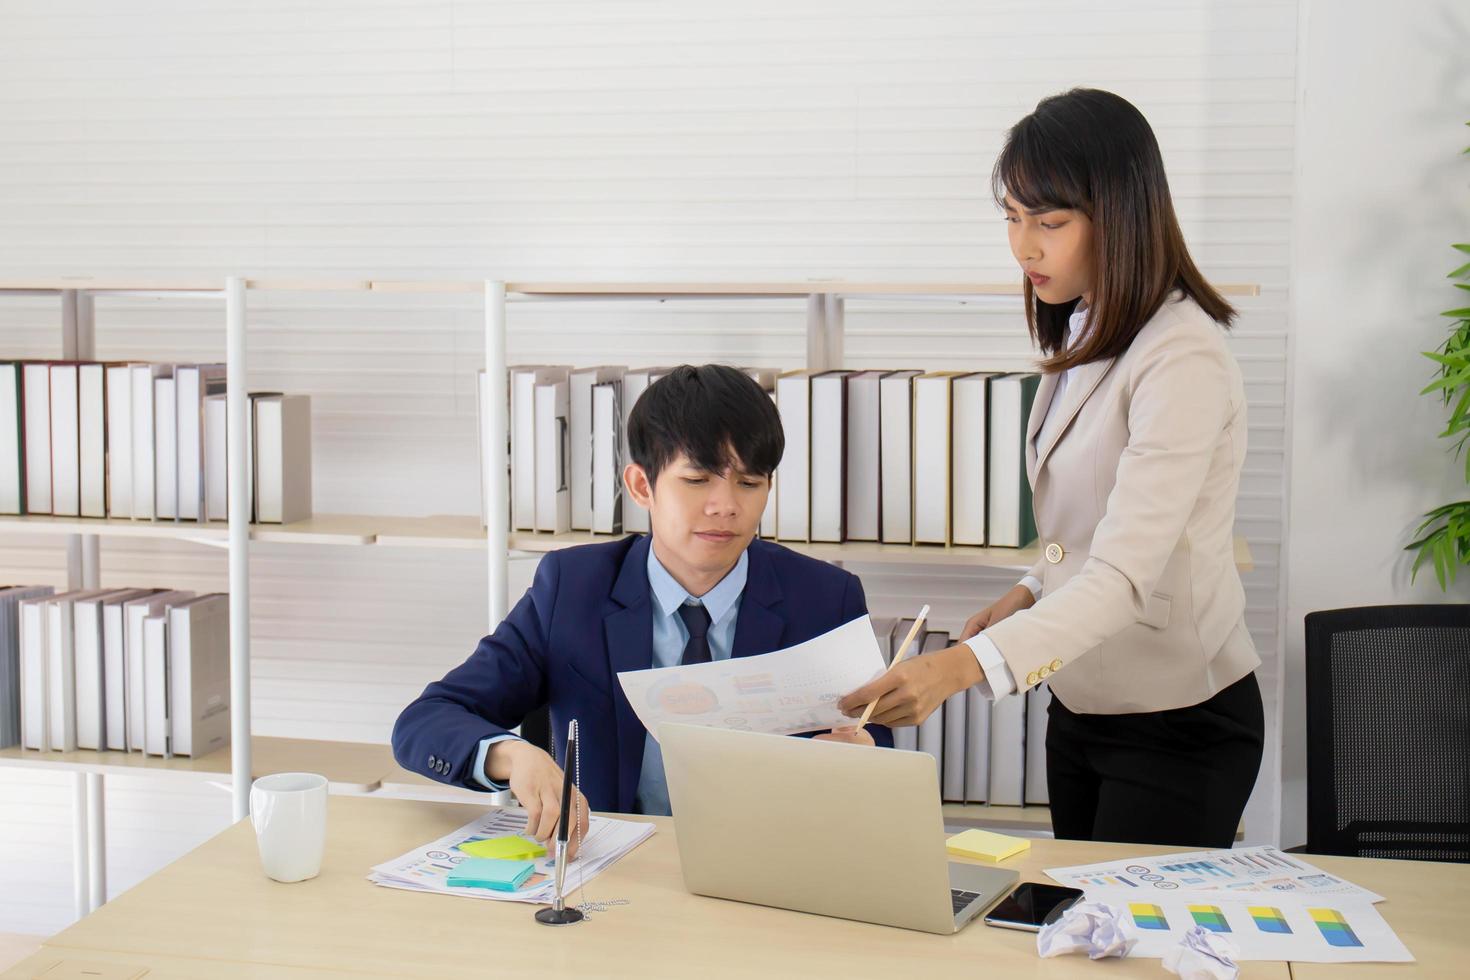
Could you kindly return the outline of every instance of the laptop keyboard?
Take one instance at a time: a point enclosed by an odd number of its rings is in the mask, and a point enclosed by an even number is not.
[[[979,893],[961,890],[962,889],[951,889],[953,912],[957,915],[972,902],[980,897]]]

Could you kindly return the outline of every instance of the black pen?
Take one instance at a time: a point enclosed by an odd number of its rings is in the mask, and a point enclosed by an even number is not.
[[[537,913],[537,920],[547,924],[568,924],[581,920],[582,916],[579,910],[566,910],[564,902],[564,889],[569,837],[571,831],[573,794],[576,790],[573,780],[573,771],[577,757],[577,723],[575,719],[569,723],[566,749],[563,759],[564,773],[560,817],[556,832],[555,855],[555,895],[552,907]]]

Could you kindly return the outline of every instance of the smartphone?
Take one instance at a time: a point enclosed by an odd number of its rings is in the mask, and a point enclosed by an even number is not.
[[[987,925],[1039,933],[1042,927],[1056,920],[1073,904],[1082,898],[1083,891],[1075,888],[1025,881],[983,916]]]

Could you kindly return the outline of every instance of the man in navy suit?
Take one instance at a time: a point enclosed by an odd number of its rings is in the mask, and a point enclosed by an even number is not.
[[[442,782],[471,788],[510,789],[528,812],[527,833],[549,840],[559,816],[563,772],[551,755],[508,732],[541,706],[549,706],[553,733],[565,732],[570,718],[579,721],[580,772],[573,775],[591,809],[668,815],[669,807],[659,744],[644,730],[614,675],[621,672],[768,653],[811,639],[866,613],[864,591],[855,575],[755,537],[785,444],[779,417],[767,394],[746,374],[727,366],[680,367],[649,387],[630,413],[628,438],[631,460],[623,475],[629,497],[649,511],[651,534],[548,553],[541,561],[530,589],[491,636],[484,638],[467,661],[430,685],[399,716],[391,740],[399,764]],[[879,725],[844,729],[816,737],[859,744],[891,746],[891,733]]]

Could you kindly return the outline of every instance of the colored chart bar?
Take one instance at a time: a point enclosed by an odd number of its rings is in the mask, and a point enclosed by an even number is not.
[[[1219,907],[1208,905],[1189,905],[1188,910],[1196,924],[1210,931],[1220,933],[1228,933],[1232,931],[1222,911]]]
[[[1279,909],[1272,907],[1259,907],[1251,906],[1248,910],[1258,929],[1263,933],[1290,935],[1292,930]]]
[[[1162,909],[1158,905],[1143,903],[1130,903],[1129,910],[1137,926],[1142,929],[1167,931],[1169,926]]]
[[[1341,913],[1335,909],[1313,908],[1308,910],[1312,918],[1328,944],[1335,947],[1361,947],[1363,944],[1353,931]]]

